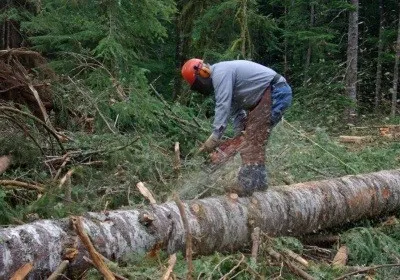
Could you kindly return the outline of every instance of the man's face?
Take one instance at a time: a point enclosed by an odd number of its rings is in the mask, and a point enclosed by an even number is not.
[[[211,78],[204,78],[198,75],[196,75],[196,78],[194,82],[191,87],[191,91],[192,90],[196,91],[204,95],[208,95],[212,94],[214,90]]]

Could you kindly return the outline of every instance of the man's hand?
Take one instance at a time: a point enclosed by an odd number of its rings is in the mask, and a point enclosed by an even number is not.
[[[212,152],[214,148],[215,148],[219,145],[220,141],[214,134],[211,134],[207,140],[203,143],[198,152]]]
[[[210,158],[212,163],[215,164],[219,164],[224,162],[235,156],[240,150],[243,145],[244,141],[244,135],[239,135],[237,137],[223,141],[219,144],[218,149],[216,149],[211,153]]]

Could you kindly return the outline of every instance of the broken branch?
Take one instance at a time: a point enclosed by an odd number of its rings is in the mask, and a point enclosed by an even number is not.
[[[174,162],[174,168],[173,168],[176,175],[177,176],[179,176],[180,172],[181,165],[180,156],[180,151],[179,142],[176,142],[174,148],[175,155]]]
[[[114,280],[116,279],[112,272],[110,270],[105,263],[102,256],[97,251],[90,240],[88,236],[84,231],[82,222],[81,217],[77,216],[75,217],[71,217],[71,220],[75,230],[82,242],[86,247],[92,260],[94,265],[99,272],[103,275],[106,280]]]
[[[67,152],[67,153],[63,155],[62,159],[63,161],[56,174],[53,179],[55,180],[59,179],[58,178],[61,174],[62,170],[69,161],[70,161],[69,152]]]
[[[10,279],[11,280],[21,280],[25,279],[25,278],[29,273],[32,269],[33,268],[33,264],[31,263],[27,263],[22,266],[14,273]]]
[[[284,249],[283,252],[286,255],[296,261],[302,265],[306,267],[309,267],[309,265],[308,261],[304,259],[304,258],[292,251],[288,249]]]
[[[370,267],[363,268],[356,271],[351,272],[343,275],[337,278],[334,279],[336,280],[341,280],[345,279],[350,276],[363,273],[380,268],[391,267],[395,267],[400,266],[400,264],[384,264],[382,265],[378,265]]]
[[[227,278],[239,267],[240,267],[241,263],[244,261],[245,257],[242,253],[242,257],[236,265],[226,274],[222,277],[219,279],[222,280],[230,279],[231,278]]]
[[[45,189],[42,185],[36,184],[32,184],[24,182],[13,180],[0,180],[0,185],[5,186],[3,187],[10,188],[19,187],[32,190],[35,190],[39,192],[44,192],[45,190]]]
[[[251,258],[255,263],[258,255],[258,251],[260,243],[260,229],[261,228],[257,227],[256,228],[255,227],[251,236],[253,244],[252,247],[251,254]]]
[[[53,135],[57,142],[60,147],[61,151],[64,152],[65,150],[60,140],[60,138],[56,131],[51,127],[50,127],[44,122],[40,119],[28,113],[17,109],[12,107],[2,106],[0,106],[0,111],[7,111],[21,115],[29,118],[40,124],[52,135]]]
[[[170,278],[170,276],[176,263],[177,258],[175,253],[171,255],[170,256],[168,262],[169,265],[166,272],[165,273],[162,278],[162,280],[169,280]]]
[[[279,253],[274,250],[270,247],[268,248],[267,249],[267,253],[277,261],[281,262],[282,260],[290,270],[295,274],[306,280],[314,280],[316,279],[309,274],[286,259]]]
[[[136,185],[140,193],[147,199],[148,199],[151,204],[157,204],[157,203],[152,194],[144,185],[142,182],[140,182]]]
[[[187,279],[192,279],[193,268],[192,257],[192,252],[193,254],[192,247],[192,237],[188,221],[182,201],[179,199],[178,195],[174,194],[174,200],[178,207],[186,234],[186,258],[188,265],[188,270]]]
[[[59,276],[63,275],[64,270],[65,271],[69,264],[69,260],[63,260],[53,273],[46,279],[49,280],[54,280],[58,279]]]

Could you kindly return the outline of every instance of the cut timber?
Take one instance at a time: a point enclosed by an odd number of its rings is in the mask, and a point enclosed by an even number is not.
[[[362,143],[371,142],[373,138],[370,136],[349,136],[341,135],[343,136],[339,136],[339,141],[342,143]]]
[[[349,251],[347,247],[348,246],[341,246],[338,251],[333,260],[332,263],[333,266],[345,266],[347,263],[348,259]]]
[[[364,218],[373,217],[400,210],[400,170],[391,170],[372,173],[297,184],[272,188],[265,192],[256,193],[250,198],[230,199],[227,195],[183,202],[184,209],[191,232],[194,252],[199,255],[211,254],[216,251],[226,252],[251,247],[251,234],[255,226],[270,236],[295,235],[305,234],[355,221]],[[185,249],[186,235],[177,205],[172,201],[164,204],[152,205],[145,209],[112,211],[101,213],[87,213],[82,219],[83,227],[98,252],[112,261],[125,260],[136,254],[141,254],[161,248],[172,254]],[[30,224],[0,229],[0,279],[7,279],[25,263],[33,261],[34,267],[28,277],[30,279],[41,279],[51,274],[61,262],[68,249],[75,248],[74,232],[69,223],[69,219],[61,220],[41,220]],[[69,265],[70,271],[77,272],[90,266],[83,258],[83,254],[88,254],[79,240],[75,246],[78,253]],[[141,223],[143,216],[152,217]]]
[[[0,174],[1,174],[7,170],[11,163],[11,156],[0,156]]]
[[[381,136],[389,138],[396,138],[396,139],[400,137],[400,126],[384,126],[379,128],[379,132]]]
[[[381,125],[379,126],[359,127],[351,127],[351,129],[357,131],[357,133],[367,133],[370,135],[378,136],[387,138],[391,139],[394,138],[398,139],[400,136],[400,125]]]

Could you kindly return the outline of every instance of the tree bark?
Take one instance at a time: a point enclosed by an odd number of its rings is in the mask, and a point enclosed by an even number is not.
[[[24,35],[20,29],[20,23],[18,20],[10,19],[7,15],[0,23],[0,49],[4,49],[19,48],[26,46],[26,42],[24,39]],[[0,11],[4,12],[13,8],[30,11],[32,11],[32,4],[27,1],[1,0],[0,3]]]
[[[248,12],[250,3],[248,3],[248,0],[241,0],[240,7],[240,16],[238,17],[238,21],[240,26],[241,50],[241,54],[243,59],[251,60],[252,56],[252,48],[250,35],[249,31],[248,20]]]
[[[283,61],[284,62],[283,69],[284,67],[283,73],[286,78],[288,77],[289,68],[288,63],[288,41],[287,36],[288,35],[284,34],[284,40],[283,45],[284,43]],[[287,3],[285,1],[284,10],[284,20],[285,30],[288,30],[288,16],[289,8]]]
[[[385,28],[385,18],[384,13],[383,0],[379,0],[379,12],[380,16],[379,25],[379,34],[378,45],[377,66],[376,72],[375,91],[375,107],[374,105],[375,112],[378,112],[382,99],[381,89],[382,79],[382,66],[383,44],[383,35]]]
[[[354,6],[354,10],[349,12],[348,42],[347,51],[347,62],[346,85],[346,90],[347,96],[353,104],[350,104],[346,110],[346,116],[348,124],[354,124],[356,115],[357,95],[357,78],[358,50],[358,22],[359,0],[350,0],[350,3]]]
[[[399,8],[398,27],[398,32],[396,44],[395,64],[394,68],[393,79],[392,97],[391,108],[391,115],[393,118],[396,114],[397,104],[398,92],[399,72],[400,49],[400,2],[399,4]]]
[[[272,188],[265,192],[256,193],[250,198],[235,198],[231,196],[222,196],[183,202],[184,208],[193,239],[193,252],[197,255],[207,255],[216,251],[225,252],[246,248],[251,244],[251,233],[256,226],[271,236],[294,235],[306,234],[356,221],[362,218],[374,217],[400,209],[400,169],[297,184]],[[88,213],[82,217],[82,225],[99,253],[111,260],[120,261],[134,254],[142,254],[156,251],[159,247],[171,254],[178,251],[184,251],[186,235],[177,205],[172,201],[163,204],[150,206],[146,209],[113,211],[100,213]],[[28,262],[33,262],[34,268],[27,278],[32,279],[41,279],[51,274],[63,260],[63,255],[75,250],[79,254],[70,262],[69,271],[76,273],[90,265],[83,258],[88,253],[74,233],[70,219],[60,220],[41,220],[33,223],[0,230],[0,279],[8,279],[19,267]]]
[[[174,21],[175,29],[175,64],[177,75],[177,76],[174,80],[174,90],[172,98],[172,100],[176,100],[176,99],[180,94],[182,90],[182,79],[180,74],[182,65],[183,65],[185,59],[184,54],[184,46],[185,42],[183,29],[182,29],[181,25],[182,23],[180,15],[176,14],[175,17]],[[177,1],[177,7],[178,11],[182,11],[182,1]]]
[[[311,62],[312,50],[312,45],[311,40],[308,44],[308,46],[305,63],[304,69],[304,73],[303,86],[307,86],[307,85],[309,78],[309,70]],[[315,5],[314,3],[310,3],[310,18],[309,27],[311,30],[314,26],[315,20]]]

